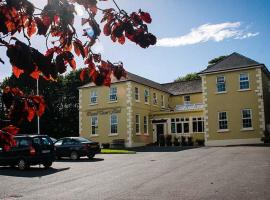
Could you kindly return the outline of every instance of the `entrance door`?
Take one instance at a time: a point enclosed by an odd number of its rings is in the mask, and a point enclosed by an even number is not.
[[[156,124],[156,128],[157,138],[157,142],[159,145],[159,139],[161,138],[158,136],[164,134],[164,124]]]

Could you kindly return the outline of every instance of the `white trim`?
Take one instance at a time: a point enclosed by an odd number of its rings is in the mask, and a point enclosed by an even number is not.
[[[240,92],[251,91],[251,88],[247,88],[249,89],[240,89],[236,91]]]
[[[242,68],[232,69],[228,70],[224,70],[212,72],[205,73],[199,74],[200,76],[214,74],[224,73],[229,72],[240,71],[252,69],[256,68],[260,68],[259,69],[263,67],[263,65],[261,64],[253,66]]]
[[[251,138],[249,139],[238,139],[222,140],[211,140],[205,141],[205,145],[208,146],[221,146],[234,145],[251,144],[257,144],[262,143],[261,138]]]
[[[145,104],[149,104],[150,102],[150,90],[148,89],[144,89],[144,102]],[[145,94],[146,90],[148,93],[147,100],[148,100],[146,103],[145,98],[146,97]]]
[[[184,105],[188,105],[191,104],[191,96],[189,95],[184,95],[183,98],[183,103]],[[189,101],[187,101],[186,102],[185,97],[189,97]]]
[[[118,115],[114,113],[113,112],[110,116],[110,131],[109,136],[113,136],[118,135]],[[111,119],[113,115],[117,117],[116,118],[117,124],[116,122],[117,128],[117,133],[112,133],[111,130],[112,130],[111,127],[112,126]]]
[[[116,86],[112,86],[111,88],[110,86],[109,93],[109,101],[107,102],[111,103],[110,102],[114,103],[117,102],[118,98],[118,88]],[[111,99],[111,96],[114,95],[116,96],[116,99]],[[113,92],[112,94],[112,92],[114,88],[116,91],[115,95]]]
[[[140,102],[140,92],[139,87],[137,87],[135,85],[134,90],[134,96],[135,102]],[[136,88],[137,88],[138,92],[138,93],[137,96],[138,94],[138,99],[136,99]]]
[[[242,128],[241,131],[254,131],[254,128],[252,127],[250,128]]]
[[[221,94],[226,94],[227,92],[228,91],[223,91],[221,92],[215,92],[215,94],[218,94],[216,95]]]
[[[141,135],[141,125],[140,118],[140,114],[136,114],[135,117],[135,134],[137,135]],[[137,129],[137,123],[139,125],[139,131],[138,133],[136,129]],[[139,120],[138,123],[137,122],[137,117],[137,115]]]
[[[220,129],[216,131],[219,133],[229,132],[231,130],[227,129]]]
[[[252,109],[248,108],[243,108],[245,109],[241,109],[241,121],[242,129],[240,130],[244,130],[253,129],[253,114]],[[243,115],[243,111],[245,110],[249,110],[250,112],[251,127],[244,128],[243,125],[243,118],[244,120]],[[250,118],[246,118],[244,119],[248,119]]]
[[[90,103],[88,104],[92,105],[96,105],[98,102],[98,97],[97,90],[91,90],[90,93]],[[96,101],[94,102],[92,102],[92,98],[96,98]]]
[[[216,94],[226,93],[227,91],[226,80],[225,75],[219,75],[217,76],[216,77]],[[218,91],[218,86],[217,88],[218,84],[218,78],[220,78],[223,77],[224,81],[225,90],[223,91]]]
[[[143,129],[144,135],[149,135],[149,117],[148,116],[143,116]],[[146,131],[147,129],[147,132],[144,131],[144,126],[146,125],[147,127]],[[146,117],[146,124],[144,122],[145,117]]]
[[[225,130],[223,132],[227,132],[229,125],[229,121],[228,112],[226,111],[218,111],[218,121],[217,119],[218,125],[218,132],[222,132],[222,130]],[[220,125],[219,122],[222,121],[227,121],[227,128],[226,129],[220,129]],[[221,113],[226,113],[226,120],[220,120],[219,116],[221,116],[219,114]]]
[[[93,115],[91,116],[90,117],[90,135],[94,136],[98,136],[98,123],[99,119],[98,121],[98,115]],[[92,129],[93,125],[93,118],[96,118],[96,124],[93,126],[95,126],[95,130],[96,134],[93,134],[93,127]]]
[[[237,91],[245,91],[250,90],[250,82],[249,73],[243,72],[244,73],[240,73],[239,76],[239,90]],[[240,80],[241,79],[241,75],[247,75],[248,81],[247,79],[249,86],[249,88],[241,89],[240,86],[241,82],[245,82]]]
[[[165,108],[165,98],[163,94],[161,94],[161,107],[164,108]]]

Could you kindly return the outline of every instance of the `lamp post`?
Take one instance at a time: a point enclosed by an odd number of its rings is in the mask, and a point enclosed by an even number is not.
[[[37,130],[39,136],[40,134],[40,119],[38,115],[37,117]],[[38,97],[39,95],[39,79],[37,79],[36,86],[36,93]]]

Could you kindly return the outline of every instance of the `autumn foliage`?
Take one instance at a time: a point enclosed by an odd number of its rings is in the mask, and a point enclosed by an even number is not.
[[[43,8],[38,8],[33,4],[27,0],[0,0],[0,46],[6,47],[6,54],[11,62],[13,74],[17,77],[24,73],[35,79],[44,78],[45,80],[56,81],[59,74],[65,73],[68,66],[76,70],[76,64],[74,56],[81,57],[84,61],[85,66],[80,75],[81,81],[88,77],[97,85],[103,85],[110,86],[112,74],[119,79],[126,74],[122,62],[114,63],[107,60],[103,60],[101,55],[93,53],[92,49],[101,34],[110,37],[112,41],[123,45],[127,40],[136,44],[143,48],[156,44],[156,37],[148,31],[147,24],[153,22],[150,14],[141,10],[129,14],[118,6],[114,0],[115,8],[102,9],[98,7],[98,2],[107,0],[48,0],[47,5]],[[45,104],[43,98],[38,96],[29,96],[25,95],[17,88],[6,88],[3,93],[3,98],[5,106],[12,124],[18,126],[25,119],[31,121],[35,115],[41,116],[45,108]],[[74,24],[74,20],[76,13],[74,3],[83,6],[88,16],[81,19],[82,26],[86,26],[82,33],[77,33]],[[46,42],[47,52],[41,53],[38,49],[31,46],[31,36],[38,35],[44,36]],[[17,38],[15,34],[21,34],[27,39],[28,43],[25,43]],[[95,19],[98,12],[103,16],[100,22]],[[8,132],[15,134],[11,129],[7,129],[3,132]],[[6,135],[0,132],[0,140]],[[0,57],[0,62],[4,61]],[[84,38],[85,42],[80,39]]]

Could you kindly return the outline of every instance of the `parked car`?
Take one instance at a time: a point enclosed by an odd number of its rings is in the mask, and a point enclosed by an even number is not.
[[[46,168],[50,168],[53,163],[55,159],[55,151],[53,143],[48,135],[18,135],[14,137],[16,142],[15,146],[8,150],[4,150],[3,148],[0,148],[0,166],[18,166],[19,170],[23,170],[33,165],[42,164]]]
[[[67,137],[59,139],[55,144],[54,144],[56,148],[56,155],[59,159],[63,157],[69,157],[73,160],[76,160],[80,158],[81,157],[87,156],[90,159],[92,159],[95,155],[101,151],[99,143],[91,141],[87,139],[80,137]]]
[[[49,138],[53,141],[52,142],[54,143],[58,140],[52,137]]]

